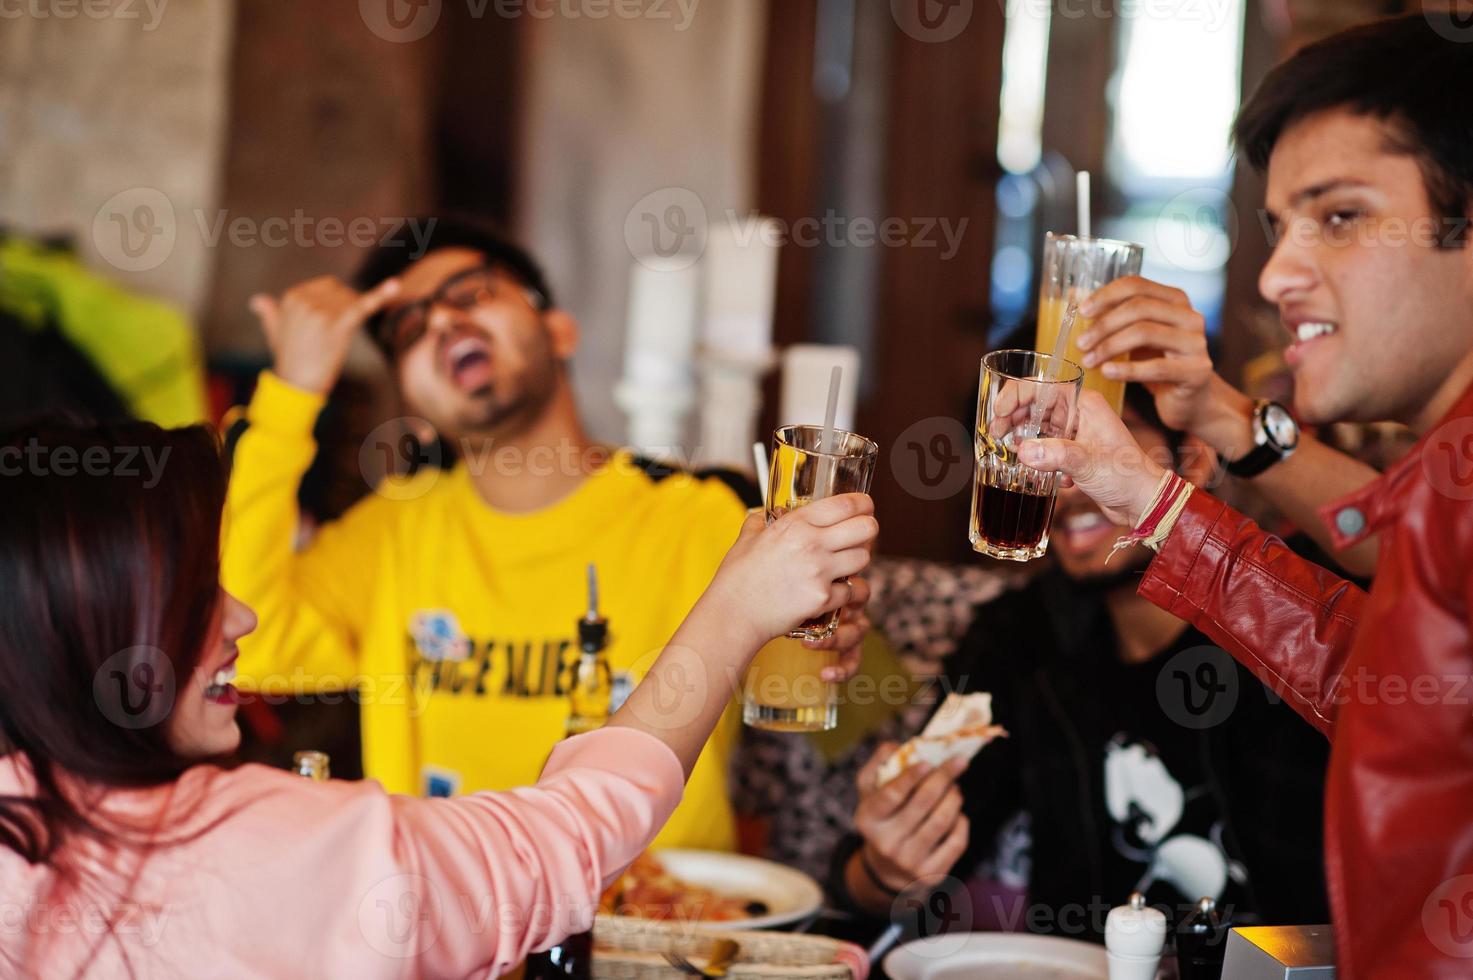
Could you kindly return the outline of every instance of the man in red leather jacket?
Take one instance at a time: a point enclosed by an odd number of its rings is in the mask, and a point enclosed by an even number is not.
[[[1370,594],[1291,553],[1281,542],[1203,491],[1192,492],[1180,514],[1157,530],[1156,555],[1139,590],[1216,640],[1333,741],[1326,793],[1326,860],[1341,975],[1351,977],[1473,977],[1473,548],[1473,249],[1467,227],[1473,195],[1473,126],[1464,103],[1473,88],[1473,26],[1431,13],[1360,27],[1305,49],[1274,71],[1240,115],[1236,135],[1240,150],[1267,175],[1267,215],[1277,240],[1259,284],[1294,339],[1285,357],[1295,372],[1295,410],[1304,422],[1396,420],[1423,435],[1413,451],[1371,485],[1320,510],[1341,546],[1379,535],[1379,560]],[[1156,501],[1163,469],[1140,451],[1101,399],[1085,395],[1078,441],[1036,440],[1021,450],[1025,463],[1064,473],[1125,525],[1139,522]]]

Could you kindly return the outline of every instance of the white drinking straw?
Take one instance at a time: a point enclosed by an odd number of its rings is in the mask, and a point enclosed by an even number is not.
[[[835,364],[832,369],[827,401],[825,419],[820,446],[821,452],[831,453],[835,450],[833,445],[839,393],[842,377],[842,366]]]
[[[1078,221],[1078,232],[1080,238],[1087,239],[1091,237],[1091,174],[1087,171],[1080,171],[1076,176],[1076,184],[1077,192],[1076,197]]]
[[[815,475],[814,500],[831,495],[835,472],[834,462],[830,455],[835,451],[835,423],[843,368],[839,365],[834,365],[832,369],[824,422],[819,445],[820,454],[819,469]]]
[[[759,490],[765,499],[767,496],[770,477],[769,463],[765,445],[760,442],[754,442],[752,449],[754,458],[756,476]]]

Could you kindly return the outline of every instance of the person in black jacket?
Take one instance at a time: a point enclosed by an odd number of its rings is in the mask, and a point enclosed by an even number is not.
[[[830,887],[838,901],[863,914],[897,916],[949,880],[952,914],[962,928],[999,928],[1101,939],[1106,913],[1138,889],[1175,919],[1207,896],[1236,924],[1324,922],[1329,918],[1321,859],[1322,787],[1328,744],[1226,654],[1191,627],[1136,595],[1136,583],[1150,553],[1140,547],[1109,556],[1122,533],[1080,491],[1066,488],[1060,494],[1050,536],[1053,565],[1024,587],[977,608],[971,630],[946,664],[943,689],[992,693],[995,718],[1010,734],[986,747],[968,766],[957,761],[931,772],[917,766],[877,789],[877,769],[894,746],[883,746],[861,773],[856,832],[837,851]],[[1142,447],[1178,458],[1183,475],[1198,483],[1210,476],[1216,459],[1161,425],[1148,394],[1132,384],[1124,417]]]

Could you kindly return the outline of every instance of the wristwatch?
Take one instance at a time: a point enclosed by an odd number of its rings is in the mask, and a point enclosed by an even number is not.
[[[1256,403],[1251,420],[1254,446],[1246,455],[1227,464],[1227,471],[1238,478],[1253,478],[1291,456],[1298,446],[1300,435],[1299,425],[1285,406],[1273,401],[1261,400]]]

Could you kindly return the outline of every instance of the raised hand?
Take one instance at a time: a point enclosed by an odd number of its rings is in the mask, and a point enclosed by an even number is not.
[[[1020,462],[1044,472],[1058,471],[1097,503],[1112,522],[1133,528],[1150,502],[1166,469],[1142,450],[1120,418],[1098,392],[1084,391],[1079,400],[1080,424],[1076,440],[1038,438],[1025,442],[1019,449]]]
[[[749,516],[738,539],[719,568],[708,593],[723,603],[732,621],[741,621],[756,630],[758,644],[790,631],[807,619],[852,602],[854,586],[842,580],[867,568],[878,529],[869,495],[851,493],[833,496],[790,511],[767,526],[760,511]]]
[[[636,728],[663,740],[676,754],[688,775],[753,655],[763,643],[791,630],[805,620],[847,603],[853,589],[841,579],[860,573],[867,565],[878,529],[870,497],[864,494],[843,494],[794,509],[768,526],[762,512],[752,512],[709,586],[645,677],[608,724]]]
[[[360,294],[335,277],[322,276],[294,286],[279,298],[260,293],[252,297],[248,306],[260,320],[274,359],[273,372],[284,381],[303,390],[320,394],[329,392],[340,375],[354,336],[368,319],[382,309],[401,290],[398,280],[391,278],[369,292]]]
[[[1208,351],[1204,317],[1192,307],[1185,292],[1138,276],[1119,279],[1096,290],[1081,306],[1081,313],[1093,319],[1090,329],[1078,338],[1087,369],[1099,366],[1107,378],[1144,383],[1155,399],[1157,410],[1167,427],[1196,434],[1211,405],[1214,370]]]

